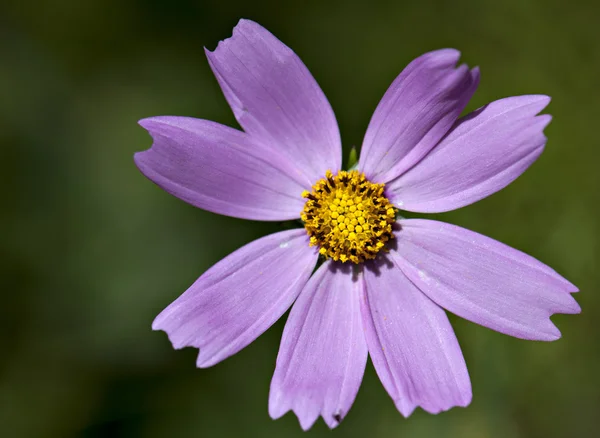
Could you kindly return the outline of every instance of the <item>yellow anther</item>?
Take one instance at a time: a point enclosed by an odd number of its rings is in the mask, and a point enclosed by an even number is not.
[[[371,183],[358,171],[341,171],[335,176],[328,170],[325,178],[320,180],[313,186],[312,192],[303,191],[302,196],[307,199],[301,216],[310,239],[309,245],[319,247],[319,253],[327,258],[343,262],[361,263],[369,259],[374,259],[379,251],[385,248],[385,243],[393,238],[392,230],[395,214],[393,206],[383,194],[384,185]]]

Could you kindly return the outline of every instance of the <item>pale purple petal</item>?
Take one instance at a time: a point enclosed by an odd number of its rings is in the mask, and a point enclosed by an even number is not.
[[[373,114],[363,142],[358,168],[372,181],[385,183],[397,177],[422,159],[448,131],[468,102],[476,89],[479,79],[478,69],[469,70],[465,64],[455,67],[460,55],[459,51],[452,49],[444,49],[425,54],[417,58],[408,65],[390,86]]]
[[[232,37],[220,42],[214,52],[206,51],[209,62],[233,111],[236,118],[245,131],[263,142],[277,148],[291,159],[297,171],[302,173],[313,183],[324,176],[328,168],[335,173],[341,167],[341,142],[338,128],[333,111],[321,89],[299,57],[272,34],[256,23],[248,20],[241,20],[234,29]]]
[[[419,212],[444,212],[465,206],[488,196],[505,187],[525,171],[542,153],[546,140],[543,130],[552,118],[548,115],[536,116],[551,100],[546,96],[529,95],[502,99],[491,103],[460,119],[445,138],[419,163],[407,172],[387,185],[387,193],[393,203],[403,210]]]
[[[418,289],[395,264],[386,260],[380,263],[369,263],[364,271],[365,287],[361,301],[361,309],[369,353],[380,380],[402,414],[408,417],[418,405],[428,412],[436,414],[456,406],[468,406],[472,397],[470,379],[459,344],[445,312]]]
[[[144,119],[139,122],[152,136],[154,141],[152,148],[135,154],[135,163],[144,175],[169,193],[197,207],[219,214],[247,219],[264,220],[286,220],[298,218],[306,200],[301,197],[302,190],[311,189],[310,181],[296,172],[289,160],[270,148],[258,143],[245,133],[213,122],[185,117],[163,116]]]
[[[362,280],[353,278],[351,268],[327,260],[311,278],[291,310],[283,335],[269,397],[269,413],[275,420],[291,409],[295,412],[304,430],[310,429],[320,414],[330,428],[336,427],[348,412],[355,398],[362,380],[367,358],[367,350],[360,317],[359,298]]]
[[[252,342],[273,324],[291,305],[308,280],[316,262],[318,255],[314,248],[310,248],[305,230],[297,229],[272,234],[252,242],[226,257],[207,271],[182,295],[164,310],[153,322],[153,329],[166,331],[175,349],[189,346],[199,348],[197,367],[209,367],[234,354]]]
[[[574,292],[578,289],[546,265],[523,253],[487,237],[459,227],[431,220],[409,219],[400,221],[401,230],[396,231],[397,249],[388,254],[417,287],[440,306],[464,318],[503,333],[520,338],[549,341],[560,337],[560,333],[548,317],[556,313],[580,313],[580,307],[568,292]]]

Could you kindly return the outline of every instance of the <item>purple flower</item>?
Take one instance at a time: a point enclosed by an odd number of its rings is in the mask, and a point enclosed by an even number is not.
[[[458,118],[478,85],[479,71],[457,63],[460,53],[450,48],[428,53],[412,61],[390,86],[374,113],[364,138],[357,170],[341,171],[341,141],[334,113],[320,88],[296,54],[258,24],[243,19],[213,53],[206,51],[208,61],[244,132],[209,121],[175,116],[152,117],[139,122],[153,136],[153,148],[135,155],[135,162],[143,174],[171,194],[195,206],[224,215],[254,220],[279,221],[302,218],[304,228],[279,232],[249,243],[212,267],[154,320],[153,329],[164,330],[175,348],[199,347],[197,367],[209,367],[245,348],[292,307],[283,335],[270,391],[269,412],[274,419],[293,409],[303,429],[309,429],[320,414],[329,427],[336,427],[350,409],[359,388],[369,353],[383,385],[404,417],[420,406],[431,414],[471,403],[472,393],[468,372],[457,340],[444,310],[508,335],[525,339],[551,341],[561,336],[549,318],[553,313],[577,313],[581,310],[570,294],[578,289],[547,266],[525,254],[477,233],[433,220],[395,218],[397,209],[428,213],[450,211],[480,200],[511,183],[542,153],[546,140],[543,131],[551,117],[537,114],[549,103],[549,97],[532,95],[506,98],[491,103],[462,118]],[[324,261],[313,274],[319,258]]]

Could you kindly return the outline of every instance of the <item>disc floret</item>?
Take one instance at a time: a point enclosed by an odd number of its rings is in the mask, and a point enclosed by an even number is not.
[[[384,184],[375,184],[368,181],[363,173],[356,171],[341,171],[335,176],[328,170],[324,178],[317,181],[310,192],[304,191],[301,195],[307,199],[301,217],[310,239],[310,246],[319,246],[320,254],[335,261],[361,263],[369,259],[374,259],[379,251],[385,248],[386,242],[393,238],[392,225],[395,220],[395,210],[384,194]]]

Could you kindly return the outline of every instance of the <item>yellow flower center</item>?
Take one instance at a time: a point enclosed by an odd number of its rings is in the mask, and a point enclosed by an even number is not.
[[[392,225],[395,220],[395,211],[392,205],[384,195],[384,184],[375,184],[368,181],[363,174],[355,171],[340,171],[335,177],[330,171],[326,171],[326,177],[318,181],[312,188],[312,192],[304,191],[301,196],[308,199],[300,216],[310,238],[310,246],[319,246],[321,255],[337,261],[359,263],[369,259],[374,259],[378,252],[384,248],[387,241],[393,238]]]

